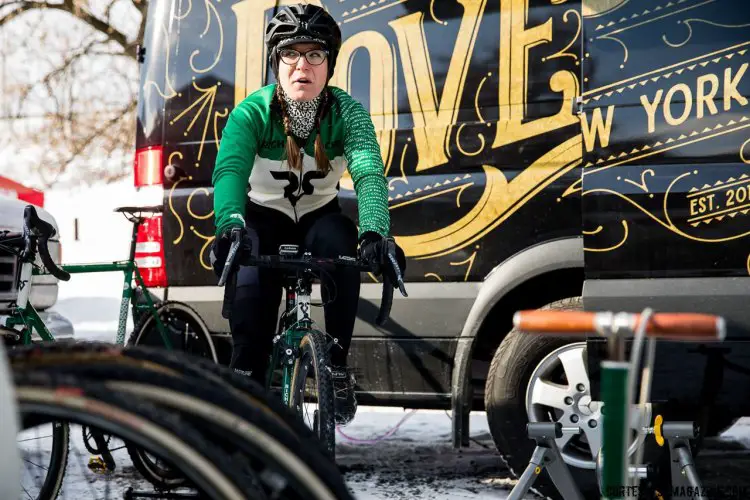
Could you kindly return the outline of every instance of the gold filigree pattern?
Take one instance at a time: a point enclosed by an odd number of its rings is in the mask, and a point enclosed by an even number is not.
[[[641,189],[648,194],[649,190],[645,178],[646,174],[650,174],[651,178],[655,176],[655,173],[653,169],[645,169],[641,174],[640,183],[634,181],[630,179],[622,179],[625,182],[629,183]],[[621,177],[619,177],[616,179],[621,180]]]
[[[167,92],[162,91],[161,87],[153,79],[145,79],[143,88],[146,95],[148,89],[153,86],[161,97],[168,100],[178,95],[177,91],[172,86],[169,76],[169,66],[170,54],[169,45],[165,44],[166,49],[165,62],[165,88]],[[164,38],[168,40],[168,32],[166,27],[162,23],[161,28]]]
[[[607,252],[615,250],[619,248],[624,245],[627,240],[629,236],[629,228],[626,220],[622,220],[621,223],[624,229],[624,233],[622,239],[616,244],[612,246],[604,248],[597,248],[583,247],[584,251],[593,252]],[[597,234],[602,231],[602,226],[599,226],[595,232],[588,233],[589,235],[593,234]]]
[[[408,147],[411,142],[411,136],[407,140],[407,141],[402,150],[400,162],[400,176],[392,179],[388,182],[388,186],[390,191],[396,190],[394,184],[397,182],[401,182],[407,185],[409,184],[408,179],[405,173],[405,162],[406,154]]]
[[[604,97],[610,97],[614,92],[621,93],[626,90],[632,90],[638,86],[644,86],[649,83],[656,82],[661,78],[668,78],[673,74],[681,74],[685,71],[692,71],[701,63],[704,68],[709,62],[717,63],[724,59],[732,59],[735,55],[744,56],[747,51],[746,47],[750,45],[750,41],[746,41],[736,45],[719,50],[648,72],[640,75],[621,80],[605,86],[590,90],[583,94],[588,97],[582,101],[586,104],[592,100],[598,101]]]
[[[204,109],[208,106],[204,123],[203,131],[197,156],[198,162],[201,160],[204,147],[209,126],[209,123],[213,122],[214,128],[214,139],[217,143],[218,148],[218,129],[217,120],[212,115],[219,112],[214,112],[213,108],[217,92],[221,82],[218,82],[213,86],[206,88],[199,87],[196,82],[194,76],[192,84],[195,90],[199,91],[202,95],[198,98],[188,107],[173,119],[169,124],[172,125],[179,121],[190,112],[194,108],[200,104],[198,111],[194,114],[184,134],[186,136],[203,113]],[[200,163],[194,165],[198,167]]]
[[[431,0],[429,8],[429,11],[430,15],[434,21],[434,22],[439,24],[446,25],[449,23],[446,21],[439,20],[436,16],[434,12],[434,8],[435,0]]]
[[[462,190],[474,184],[473,182],[469,182],[448,188],[435,191],[433,190],[447,186],[450,184],[471,178],[470,173],[463,176],[457,176],[453,179],[448,179],[442,182],[437,182],[433,184],[429,184],[423,188],[416,188],[414,191],[410,190],[405,193],[400,193],[395,196],[389,198],[389,202],[411,197],[411,196],[420,195],[415,197],[391,206],[392,209],[418,202],[450,192],[459,191],[458,195],[459,197]],[[457,206],[461,205],[457,201]]]
[[[215,236],[207,236],[202,234],[196,230],[194,226],[190,226],[191,232],[199,238],[205,241],[200,251],[200,263],[203,268],[210,271],[212,270],[210,263],[206,261],[206,251],[211,243],[215,238]]]
[[[477,134],[480,144],[477,150],[473,152],[466,151],[461,145],[460,140],[460,135],[463,128],[467,125],[466,121],[459,126],[456,135],[456,145],[460,152],[464,155],[470,157],[477,156],[482,152],[486,145],[484,136],[481,132]]]
[[[743,116],[738,121],[733,119],[724,124],[719,123],[711,127],[706,127],[700,131],[694,130],[688,134],[682,133],[678,136],[665,138],[654,143],[637,146],[630,150],[611,154],[606,158],[602,157],[594,161],[587,162],[584,167],[589,169],[591,173],[632,161],[677,148],[744,129],[750,126],[750,118]],[[612,161],[615,163],[606,163]],[[598,167],[593,169],[590,167]]]
[[[346,18],[343,22],[345,23],[353,21],[367,16],[405,2],[408,0],[396,0],[388,4],[385,3],[389,0],[379,0],[376,2],[372,0],[369,4],[365,3],[360,7],[356,7],[348,11],[343,12],[342,18]]]
[[[674,48],[678,48],[683,46],[689,42],[693,35],[693,28],[691,23],[702,23],[717,27],[725,28],[729,29],[736,28],[750,27],[750,23],[735,25],[723,24],[703,19],[691,18],[690,19],[678,20],[677,23],[687,27],[688,31],[688,35],[683,42],[673,43],[668,40],[667,39],[666,35],[662,35],[662,39],[667,46]]]
[[[596,27],[595,31],[601,30],[636,19],[650,16],[652,14],[658,14],[669,8],[673,7],[686,2],[688,0],[673,0],[665,4],[658,5],[650,9],[646,9],[640,14],[633,14],[629,17],[623,17],[616,21],[611,21],[606,24],[601,24]],[[646,20],[639,21],[634,24],[613,30],[610,34],[619,33],[649,24],[658,20],[664,19],[702,6],[716,2],[718,0],[704,0],[697,3],[666,14],[662,14]]]
[[[673,221],[668,209],[668,204],[670,196],[675,185],[680,181],[691,175],[698,175],[698,170],[682,174],[673,179],[665,191],[662,204],[662,213],[660,217],[656,215],[631,198],[627,195],[608,188],[593,188],[582,192],[583,196],[593,193],[600,193],[609,194],[622,199],[635,207],[647,216],[659,224],[663,227],[676,234],[690,240],[706,243],[719,243],[739,239],[750,235],[750,231],[746,231],[741,233],[728,236],[710,238],[706,238],[689,234],[678,227]]]
[[[224,38],[223,28],[221,18],[216,8],[210,0],[204,0],[206,8],[206,25],[203,32],[198,37],[203,38],[208,32],[210,28],[212,13],[215,17],[218,25],[219,39],[219,45],[212,64],[205,68],[199,70],[194,63],[194,58],[201,52],[198,48],[191,53],[189,60],[190,67],[195,73],[202,74],[209,72],[218,64],[223,50]]]
[[[427,273],[423,276],[426,278],[435,278],[438,282],[442,282],[443,280],[438,274],[434,273]]]
[[[579,64],[578,59],[578,55],[572,52],[567,52],[575,43],[578,39],[582,28],[582,20],[581,15],[577,10],[569,9],[563,14],[563,21],[567,24],[569,14],[573,14],[577,20],[578,24],[576,33],[567,45],[562,49],[551,56],[543,57],[542,60],[544,62],[562,57],[569,57],[573,58],[577,65]]]
[[[622,63],[620,64],[620,68],[623,69],[628,60],[629,56],[629,51],[627,45],[623,41],[618,38],[611,35],[603,35],[597,38],[604,40],[610,40],[616,42],[621,45],[624,50],[624,54]]]
[[[742,162],[746,164],[750,164],[750,159],[746,158],[745,155],[744,151],[748,144],[750,144],[750,138],[743,143],[743,144],[740,149],[739,155]]]
[[[190,216],[197,220],[206,220],[214,216],[214,212],[212,209],[207,215],[199,215],[195,213],[192,209],[192,201],[194,196],[198,193],[203,193],[207,197],[211,196],[207,188],[197,188],[188,196],[187,203],[187,210]]]
[[[452,266],[459,266],[463,265],[468,264],[464,277],[464,281],[468,281],[469,276],[475,260],[477,253],[476,249],[468,258],[462,261],[458,262],[450,262],[449,264]]]

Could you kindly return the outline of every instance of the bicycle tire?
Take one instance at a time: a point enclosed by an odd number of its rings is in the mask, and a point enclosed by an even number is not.
[[[70,430],[68,422],[54,421],[44,421],[39,424],[49,423],[53,425],[52,436],[52,444],[50,452],[50,460],[46,468],[31,461],[24,460],[25,463],[35,465],[41,469],[45,469],[45,477],[38,494],[34,500],[54,500],[59,496],[64,480],[68,463],[70,440]],[[24,486],[24,491],[29,498],[32,498],[28,491]],[[22,425],[26,423],[22,419]]]
[[[173,349],[185,352],[207,359],[211,359],[214,363],[218,363],[218,357],[213,340],[205,323],[197,312],[188,305],[178,301],[166,301],[156,306],[156,312],[167,328],[176,320],[192,326],[192,330],[198,338],[193,344],[202,346],[203,353],[199,356],[192,351],[185,351],[184,347],[189,342],[183,333],[172,335]],[[147,312],[143,314],[126,343],[129,346],[141,345],[165,348],[157,328],[153,314]],[[157,343],[146,343],[152,336],[158,339]],[[174,344],[176,339],[180,339],[181,343]]]
[[[258,497],[258,491],[237,459],[206,440],[200,431],[183,420],[179,415],[147,402],[125,397],[101,384],[57,372],[40,371],[15,374],[16,390],[21,416],[44,416],[50,420],[61,419],[97,428],[163,456],[172,463],[182,463],[182,469],[198,489],[213,499],[238,500]]]
[[[312,369],[315,379],[318,406],[317,425],[313,419],[313,431],[331,458],[335,460],[335,422],[334,393],[332,374],[329,368],[329,358],[325,347],[326,343],[325,334],[316,330],[311,330],[300,340],[299,351],[299,356],[296,360],[291,381],[290,406],[296,413],[298,417],[302,417],[304,405],[304,389],[309,371]]]
[[[178,373],[186,377],[195,377],[199,379],[212,382],[221,387],[230,387],[238,396],[246,398],[256,407],[266,407],[269,415],[276,416],[279,425],[289,430],[303,440],[323,450],[311,430],[297,419],[296,414],[278,398],[270,396],[263,386],[249,378],[238,374],[226,366],[187,353],[144,346],[122,346],[99,341],[77,341],[62,340],[54,343],[21,346],[15,349],[9,359],[14,369],[36,369],[49,363],[58,363],[62,361],[70,361],[71,356],[84,356],[79,361],[84,362],[90,361],[85,356],[89,354],[110,356],[113,362],[124,363],[130,359],[153,368],[160,366],[166,370],[165,374]]]
[[[301,498],[312,498],[324,500],[352,498],[339,471],[334,467],[325,468],[311,466],[320,461],[320,456],[293,442],[296,438],[286,433],[279,433],[274,421],[266,417],[261,410],[249,410],[246,404],[228,391],[217,391],[216,387],[196,379],[184,379],[170,376],[155,378],[152,371],[131,366],[120,366],[111,363],[94,365],[77,363],[68,366],[46,367],[41,370],[54,374],[70,374],[83,379],[93,378],[114,391],[132,393],[140,399],[144,398],[159,406],[167,406],[172,411],[176,411],[193,426],[201,429],[206,437],[229,452],[239,451],[259,465],[258,476],[271,478],[282,476],[293,485],[290,491],[304,492]],[[148,475],[156,473],[148,469],[145,475],[141,467],[151,467],[150,462],[143,460],[142,451],[129,445],[128,451],[137,469],[154,484],[159,487],[175,487],[181,485],[179,476],[172,474],[170,480],[153,483]],[[287,494],[282,498],[297,498]],[[283,441],[276,439],[281,434]],[[289,447],[295,444],[299,447]]]
[[[225,408],[248,419],[281,443],[288,449],[296,452],[313,471],[338,498],[352,498],[338,467],[326,456],[316,436],[293,415],[290,409],[279,402],[275,405],[285,410],[283,418],[264,405],[253,405],[253,400],[211,373],[207,374],[199,368],[193,367],[184,371],[193,361],[210,368],[214,372],[235,373],[207,360],[179,353],[144,347],[120,349],[101,343],[90,343],[86,345],[74,344],[66,346],[60,344],[27,349],[25,353],[17,353],[11,363],[21,369],[52,370],[71,373],[98,380],[133,380],[139,377],[143,382],[162,387],[169,387],[194,396],[204,401],[213,401],[220,408]],[[176,369],[169,374],[163,369],[166,365]],[[253,391],[259,390],[259,384],[250,381]],[[61,354],[57,356],[42,355],[45,351]],[[300,486],[303,490],[307,481],[302,480]],[[294,429],[303,429],[302,437]],[[293,425],[283,425],[288,419]],[[203,424],[200,428],[213,428]],[[245,383],[247,378],[238,376]],[[131,455],[135,463],[139,460]],[[282,469],[284,464],[277,461]],[[134,364],[134,360],[144,364]]]

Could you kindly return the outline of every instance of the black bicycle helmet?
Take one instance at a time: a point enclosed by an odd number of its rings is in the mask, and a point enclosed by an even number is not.
[[[278,75],[278,49],[297,43],[312,42],[321,44],[328,52],[328,78],[332,76],[337,58],[341,45],[341,31],[335,20],[323,8],[313,5],[303,4],[281,7],[277,13],[268,24],[265,33],[265,41],[268,51],[270,62],[275,75]]]

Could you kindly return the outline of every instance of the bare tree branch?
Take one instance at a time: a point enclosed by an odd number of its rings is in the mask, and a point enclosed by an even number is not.
[[[36,172],[40,187],[48,187],[64,179],[71,182],[119,179],[130,173],[136,123],[137,92],[139,77],[136,46],[143,41],[148,0],[90,0],[4,0],[0,6],[0,34],[7,33],[0,44],[0,65],[9,59],[17,65],[12,69],[2,68],[0,88],[7,106],[0,113],[4,144],[8,144],[23,157],[24,173]],[[82,29],[71,30],[60,14],[81,23]],[[123,19],[122,7],[128,17]]]

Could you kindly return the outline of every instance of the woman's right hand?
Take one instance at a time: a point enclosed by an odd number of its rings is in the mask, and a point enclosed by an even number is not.
[[[238,264],[242,262],[244,256],[250,256],[252,252],[252,241],[245,226],[232,226],[226,229],[216,238],[212,244],[209,256],[210,262],[214,272],[218,279],[222,275],[233,238],[239,231],[240,245],[235,260]]]

